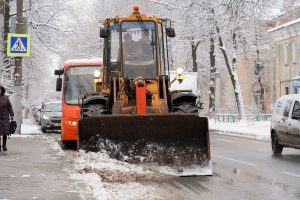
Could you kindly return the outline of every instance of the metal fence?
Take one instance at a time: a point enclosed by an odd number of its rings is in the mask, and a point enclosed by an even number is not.
[[[240,118],[238,114],[216,114],[215,117],[216,122],[223,122],[230,123],[239,122],[240,120]],[[246,120],[249,121],[270,121],[271,119],[271,114],[247,114],[246,116]]]

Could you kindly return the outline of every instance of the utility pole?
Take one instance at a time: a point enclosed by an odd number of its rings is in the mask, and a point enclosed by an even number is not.
[[[20,126],[22,122],[22,101],[21,103],[22,97],[22,58],[20,57],[16,57],[15,60],[15,75],[14,92],[16,96],[15,101],[15,114],[16,120],[19,126],[18,125],[17,133],[21,134],[20,133]],[[24,29],[23,28],[24,23],[23,20],[23,0],[17,0],[16,3],[17,12],[16,15],[16,33],[21,34],[22,34]]]
[[[17,0],[16,4],[17,8],[16,21],[16,33],[21,34],[23,33],[23,24],[24,26],[23,18],[22,13],[23,15],[23,0]],[[15,61],[16,66],[15,73],[16,78],[15,81],[15,86],[21,86],[22,84],[22,59],[21,57],[17,57]]]

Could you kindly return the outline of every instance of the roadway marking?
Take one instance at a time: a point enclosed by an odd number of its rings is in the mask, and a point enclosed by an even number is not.
[[[231,143],[239,143],[239,142],[231,140],[221,139],[216,139],[214,140],[219,141]]]
[[[282,173],[287,175],[292,176],[299,178],[300,178],[300,175],[291,173],[290,172],[282,171]]]
[[[256,167],[257,166],[259,165],[252,163],[240,160],[230,158],[218,155],[212,155],[218,158],[221,158],[222,159],[231,161],[236,162],[238,163],[247,165]]]

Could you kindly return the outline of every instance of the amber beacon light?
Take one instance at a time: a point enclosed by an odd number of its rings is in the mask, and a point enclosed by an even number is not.
[[[134,6],[133,9],[133,14],[140,14],[139,10],[139,6]]]

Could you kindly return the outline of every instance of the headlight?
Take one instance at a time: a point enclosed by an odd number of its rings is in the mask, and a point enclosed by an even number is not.
[[[76,126],[77,124],[77,122],[75,121],[66,120],[65,123],[70,126]]]
[[[98,70],[94,71],[94,76],[95,78],[99,78],[101,73],[99,72],[101,71]]]
[[[181,68],[177,68],[176,72],[177,72],[178,75],[181,75],[183,73],[183,69]]]
[[[43,115],[43,119],[48,120],[49,118],[49,116],[45,115]]]

